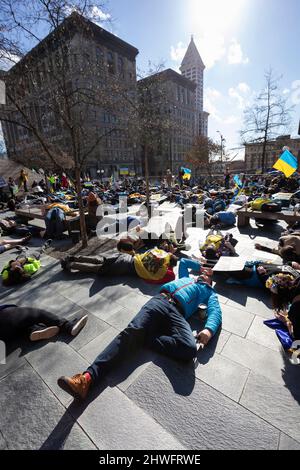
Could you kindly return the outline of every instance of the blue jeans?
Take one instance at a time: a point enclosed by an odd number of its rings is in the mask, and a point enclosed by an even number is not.
[[[130,354],[143,346],[145,346],[157,352],[178,360],[188,361],[196,357],[197,351],[195,339],[192,333],[191,327],[173,304],[169,303],[168,299],[161,295],[157,295],[145,304],[140,311],[132,321],[106,348],[95,360],[91,366],[87,369],[91,376],[93,381],[98,381],[110,371]]]
[[[65,230],[65,218],[66,218],[65,214],[63,210],[57,207],[52,207],[54,208],[50,209],[46,215],[45,220],[47,236],[49,238],[60,238]]]

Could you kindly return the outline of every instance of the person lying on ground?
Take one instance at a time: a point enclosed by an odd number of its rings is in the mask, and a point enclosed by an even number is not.
[[[210,284],[210,279],[204,274],[193,280],[186,271],[182,271],[186,276],[162,286],[159,294],[146,303],[131,322],[106,348],[84,372],[71,377],[63,376],[58,379],[58,385],[65,391],[77,399],[85,399],[92,385],[102,381],[106,375],[136,350],[145,346],[159,353],[180,361],[191,361],[197,356],[197,341],[201,346],[206,346],[219,329],[222,321],[222,313],[217,295]],[[204,327],[195,338],[187,320],[198,311],[199,304],[207,304],[207,314]]]
[[[24,254],[24,251],[15,259],[8,262],[4,267],[1,272],[2,282],[6,287],[23,283],[31,279],[32,276],[40,269],[41,265],[40,258],[42,254],[50,245],[52,240],[47,240],[43,246],[35,253],[27,258]]]
[[[218,225],[222,228],[225,228],[230,227],[235,225],[236,221],[236,214],[233,212],[229,211],[227,212],[223,211],[211,216],[208,214],[206,214],[205,221],[205,227],[210,227]]]
[[[119,241],[117,245],[118,251],[131,254],[131,253],[136,252],[144,248],[151,249],[156,247],[169,253],[175,253],[182,250],[189,250],[190,246],[183,241],[177,241],[174,234],[167,235],[163,234],[158,237],[155,233],[150,233],[145,229],[139,226],[134,229],[128,232],[127,237],[122,237]]]
[[[35,341],[49,339],[55,336],[60,332],[65,332],[74,337],[80,332],[87,322],[89,315],[85,315],[80,318],[75,318],[70,321],[45,310],[35,308],[23,307],[19,307],[15,305],[0,305],[0,340],[5,341],[10,341],[22,336],[30,339],[30,341]]]
[[[6,236],[7,235],[11,235],[13,234],[21,236],[26,236],[30,235],[34,237],[41,238],[45,235],[46,231],[46,230],[40,227],[30,225],[18,224],[14,219],[8,218],[3,218],[5,219],[0,219],[0,228]]]
[[[206,238],[205,242],[200,248],[202,255],[208,260],[217,262],[221,256],[235,256],[236,254],[235,247],[237,242],[230,233],[223,235],[219,229],[213,228],[208,234]]]
[[[255,244],[255,249],[278,255],[286,261],[293,262],[293,261],[299,263],[300,261],[300,233],[294,232],[295,233],[285,235],[279,238],[278,244],[278,248],[272,248],[259,244]]]
[[[175,279],[175,275],[173,270],[179,259],[174,255],[155,248],[156,249],[149,250],[142,254],[137,254],[133,251],[132,254],[124,253],[120,253],[109,256],[71,256],[67,257],[61,261],[62,269],[66,271],[77,271],[96,274],[102,276],[134,276],[139,277],[147,282],[161,284]]]
[[[280,273],[293,275],[295,278],[300,277],[300,272],[288,265],[276,265],[262,261],[247,261],[243,270],[237,271],[225,271],[223,272],[219,271],[215,273],[211,270],[209,270],[207,260],[197,261],[199,260],[181,259],[179,265],[179,274],[185,269],[192,269],[198,272],[204,271],[204,272],[212,277],[214,274],[223,278],[226,277],[226,283],[231,284],[243,285],[249,287],[262,288],[266,288],[266,282],[271,275],[280,274]]]
[[[17,247],[23,244],[25,244],[31,239],[31,235],[29,235],[20,239],[1,239],[0,242],[0,254]]]
[[[224,200],[224,196],[217,196],[213,199],[211,198],[207,198],[204,203],[204,207],[207,212],[210,216],[216,215],[222,211],[226,210],[226,204]]]

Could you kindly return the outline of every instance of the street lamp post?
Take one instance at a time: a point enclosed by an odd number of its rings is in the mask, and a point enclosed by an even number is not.
[[[223,156],[224,144],[226,141],[226,140],[220,131],[218,131],[216,132],[220,134],[221,142],[221,167],[223,163]]]
[[[103,176],[105,172],[105,170],[103,169],[100,170],[99,168],[97,171],[98,178],[100,177],[101,179],[101,183],[103,180]]]

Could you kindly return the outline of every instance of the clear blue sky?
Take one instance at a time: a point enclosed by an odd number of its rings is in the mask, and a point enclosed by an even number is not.
[[[278,75],[282,75],[281,88],[291,104],[295,104],[294,122],[290,130],[293,135],[297,134],[300,111],[300,64],[298,48],[299,42],[300,0],[109,0],[108,8],[114,19],[112,26],[113,32],[139,49],[138,67],[145,71],[149,60],[156,64],[164,61],[166,67],[171,67],[177,70],[190,39],[190,35],[194,34],[199,51],[207,67],[205,75],[205,100],[206,108],[211,114],[209,125],[209,135],[215,139],[218,138],[217,130],[221,131],[227,139],[228,147],[236,147],[239,143],[239,131],[242,125],[243,108],[253,100],[253,95],[263,87],[265,70],[271,66]]]

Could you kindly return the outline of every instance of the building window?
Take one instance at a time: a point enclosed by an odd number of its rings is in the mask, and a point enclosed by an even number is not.
[[[103,62],[103,52],[101,48],[100,47],[96,47],[96,60],[98,64],[102,64]]]
[[[118,71],[119,75],[121,75],[124,79],[124,62],[123,58],[119,56],[118,59]]]
[[[113,74],[115,73],[114,58],[113,54],[110,52],[108,52],[107,55],[107,61],[108,69],[109,73]]]

